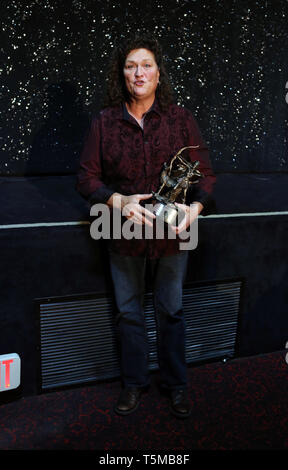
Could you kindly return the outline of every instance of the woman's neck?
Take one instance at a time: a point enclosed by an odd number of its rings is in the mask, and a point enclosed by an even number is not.
[[[150,109],[153,104],[155,97],[145,100],[137,100],[133,99],[130,103],[126,103],[127,108],[129,113],[133,115],[137,120],[141,120],[143,115]]]

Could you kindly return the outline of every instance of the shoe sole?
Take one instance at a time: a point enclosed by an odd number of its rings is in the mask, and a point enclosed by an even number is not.
[[[185,413],[180,413],[174,410],[173,407],[170,406],[169,411],[170,409],[170,411],[174,416],[182,419],[189,418],[191,415],[191,409],[189,412]]]
[[[114,412],[119,415],[124,416],[126,416],[132,413],[137,410],[137,407],[138,409],[140,403],[138,402],[132,409],[125,411],[120,410],[116,407],[114,407]]]

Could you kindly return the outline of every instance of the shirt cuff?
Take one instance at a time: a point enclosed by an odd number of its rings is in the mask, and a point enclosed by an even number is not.
[[[102,186],[89,196],[89,203],[92,205],[96,203],[106,203],[112,195],[112,194],[116,193],[114,192],[116,191],[106,186]]]

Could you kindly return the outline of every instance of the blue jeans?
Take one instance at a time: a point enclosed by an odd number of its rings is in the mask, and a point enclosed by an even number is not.
[[[143,306],[145,287],[146,258],[123,256],[110,252],[110,259],[111,273],[114,285],[115,297],[118,311],[116,322],[120,336],[120,361],[123,385],[133,387],[144,387],[148,385],[150,380],[148,368],[149,351]],[[182,289],[187,267],[188,251],[183,251],[176,255],[160,258],[156,260],[149,260],[153,277],[154,302],[157,331],[158,360],[163,386],[170,389],[185,388],[187,384],[186,373],[185,346],[185,321],[182,308]]]

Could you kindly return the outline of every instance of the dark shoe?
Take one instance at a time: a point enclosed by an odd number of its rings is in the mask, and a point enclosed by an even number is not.
[[[188,398],[187,391],[184,389],[181,389],[177,390],[171,390],[170,393],[170,410],[172,414],[180,418],[185,418],[189,417],[191,413],[191,409],[190,404]]]
[[[141,389],[137,388],[127,387],[122,390],[119,397],[118,401],[114,409],[117,414],[123,415],[127,415],[135,411],[138,407],[140,401],[141,393]]]

